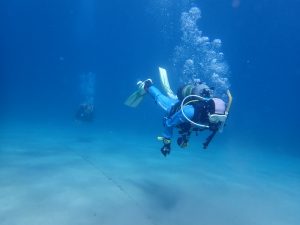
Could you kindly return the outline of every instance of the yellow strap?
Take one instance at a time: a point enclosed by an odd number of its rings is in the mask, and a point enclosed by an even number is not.
[[[227,94],[229,99],[228,105],[226,109],[226,114],[228,114],[232,103],[232,98],[233,100],[230,90],[227,90]]]
[[[185,98],[185,96],[191,95],[191,94],[193,87],[192,85],[187,85],[183,88],[182,93],[182,94]]]
[[[201,100],[192,100],[188,102],[183,105],[185,106],[191,103],[196,102]]]

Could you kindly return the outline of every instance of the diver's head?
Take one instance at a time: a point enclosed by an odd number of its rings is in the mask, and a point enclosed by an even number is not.
[[[211,107],[209,111],[209,122],[213,124],[219,124],[223,126],[227,118],[226,108],[226,104],[225,103],[222,99],[217,98],[213,98],[209,101],[211,101]]]
[[[212,98],[212,99],[214,103],[214,112],[215,114],[219,114],[221,115],[225,114],[226,109],[226,105],[224,101],[222,99],[218,98]]]

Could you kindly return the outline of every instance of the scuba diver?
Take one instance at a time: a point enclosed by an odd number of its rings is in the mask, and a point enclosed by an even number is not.
[[[94,105],[90,103],[81,103],[76,113],[75,117],[77,121],[88,122],[92,122],[94,118]]]
[[[131,95],[126,101],[125,104],[132,107],[136,107],[142,100],[144,96],[148,93],[162,109],[166,112],[166,116],[163,121],[164,127],[164,131],[162,136],[157,138],[164,143],[161,149],[161,153],[166,157],[171,151],[171,139],[173,135],[173,129],[178,128],[180,137],[177,140],[177,144],[182,148],[187,147],[192,132],[196,132],[196,136],[201,131],[208,130],[212,131],[203,144],[203,148],[206,149],[217,132],[222,130],[226,121],[232,100],[229,90],[227,92],[229,98],[229,102],[227,106],[222,99],[213,97],[213,89],[208,87],[207,85],[199,80],[196,80],[179,88],[176,95],[172,91],[169,84],[166,70],[162,68],[159,68],[161,81],[164,89],[168,96],[162,94],[160,90],[155,87],[151,79],[137,82],[138,90]]]

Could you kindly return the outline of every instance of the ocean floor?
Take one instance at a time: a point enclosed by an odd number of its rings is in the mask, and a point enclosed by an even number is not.
[[[130,133],[99,130],[90,131],[85,127],[83,132],[80,127],[70,128],[61,128],[37,126],[2,126],[0,136],[0,225],[9,225],[130,225],[134,224],[143,225],[240,225],[244,224],[259,225],[298,225],[300,220],[300,158],[269,151],[240,142],[233,142],[223,147],[215,146],[206,151],[201,150],[195,145],[191,146],[188,151],[175,147],[169,157],[165,158],[159,152],[160,145],[153,136]]]

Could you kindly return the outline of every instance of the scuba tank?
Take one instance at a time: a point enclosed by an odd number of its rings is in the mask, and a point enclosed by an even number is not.
[[[208,87],[206,84],[197,79],[195,79],[194,82],[187,84],[179,88],[177,92],[177,96],[180,101],[181,101],[186,97],[192,95],[197,95],[206,98],[210,98],[213,94],[213,88]]]

